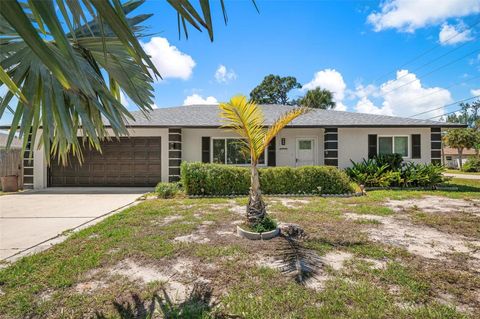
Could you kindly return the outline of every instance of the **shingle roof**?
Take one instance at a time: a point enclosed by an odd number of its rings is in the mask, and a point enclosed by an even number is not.
[[[458,155],[458,149],[454,148],[445,147],[443,150],[445,156],[446,155]],[[462,153],[462,154],[466,156],[467,155],[475,155],[476,153],[475,149],[464,149]]]
[[[358,113],[330,110],[324,110],[316,109],[311,112],[296,119],[288,126],[293,127],[402,127],[464,127],[464,125],[426,120],[389,116]],[[217,127],[222,124],[219,115],[219,110],[217,105],[196,105],[192,106],[184,106],[165,108],[158,108],[149,113],[149,118],[147,118],[140,112],[133,112],[136,121],[129,121],[129,126],[185,127]],[[294,106],[274,105],[262,105],[267,125],[269,125],[282,114]]]

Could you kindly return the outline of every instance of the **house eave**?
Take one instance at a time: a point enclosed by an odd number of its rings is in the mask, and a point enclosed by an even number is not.
[[[348,125],[342,124],[344,125],[289,125],[284,128],[446,128],[444,129],[453,128],[467,128],[468,126],[464,124],[456,123],[446,123],[444,124],[384,124]],[[180,125],[172,124],[170,125],[126,125],[127,128],[177,128],[208,129],[216,129],[222,127],[218,125]],[[5,130],[10,130],[12,126],[0,126],[0,129]],[[106,125],[105,127],[110,129],[111,125]]]

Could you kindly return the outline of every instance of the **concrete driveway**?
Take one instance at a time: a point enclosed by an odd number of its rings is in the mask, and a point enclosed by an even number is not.
[[[24,255],[45,249],[65,238],[59,235],[68,230],[79,229],[97,222],[120,209],[132,204],[143,194],[153,190],[145,188],[50,188],[42,191],[32,191],[10,195],[0,196],[0,260],[12,261]]]

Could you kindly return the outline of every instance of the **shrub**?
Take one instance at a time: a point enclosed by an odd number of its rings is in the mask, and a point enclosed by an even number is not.
[[[260,233],[271,231],[277,228],[277,222],[268,215],[265,215],[267,216],[258,222],[253,224],[249,227],[249,231]]]
[[[197,162],[188,163],[184,161],[181,165],[181,182],[184,188],[186,194],[193,195],[221,195],[244,194],[248,194],[250,182],[250,174],[248,169],[244,167],[229,166],[220,164],[208,164]]]
[[[316,193],[338,194],[351,192],[353,191],[348,176],[342,171],[334,167],[320,166],[307,166],[299,168],[283,167],[272,167],[259,169],[261,190],[264,194],[293,194],[305,193],[309,194]],[[220,164],[190,163],[183,162],[181,168],[181,181],[187,194],[192,195],[225,195],[240,194],[244,195],[248,194],[250,185],[250,171],[249,167],[239,167]]]
[[[462,171],[469,172],[480,172],[480,157],[471,157],[473,158],[469,158],[462,168]]]
[[[443,181],[443,167],[437,165],[429,164],[403,163],[403,160],[399,162],[395,155],[390,158],[383,156],[372,159],[364,160],[359,163],[352,162],[352,167],[345,169],[351,179],[360,184],[370,187],[427,187],[439,184]]]
[[[379,166],[387,165],[387,170],[396,170],[401,168],[403,160],[402,155],[397,153],[393,153],[395,154],[384,154],[378,155],[375,157],[375,161],[377,162]]]
[[[167,183],[162,182],[158,183],[155,189],[155,192],[159,198],[171,198],[175,196],[178,192],[179,191],[179,187],[178,183]]]

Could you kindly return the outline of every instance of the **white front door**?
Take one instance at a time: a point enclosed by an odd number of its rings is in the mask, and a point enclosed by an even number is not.
[[[315,139],[311,138],[298,138],[296,144],[296,166],[313,165],[315,164]]]

